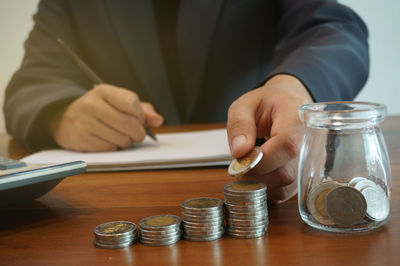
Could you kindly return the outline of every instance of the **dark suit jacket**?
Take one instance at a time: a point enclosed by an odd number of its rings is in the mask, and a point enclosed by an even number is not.
[[[21,67],[14,75],[7,88],[4,108],[8,132],[31,149],[41,148],[49,140],[48,119],[56,108],[61,108],[93,87],[91,83],[56,46],[55,39],[61,37],[108,83],[134,90],[145,101],[150,101],[165,118],[166,123],[204,122],[225,121],[228,107],[236,98],[278,73],[288,73],[297,77],[305,84],[316,101],[352,100],[367,80],[369,63],[368,56],[367,29],[361,19],[350,9],[333,1],[311,0],[182,0],[179,7],[177,27],[177,43],[183,86],[188,93],[186,99],[187,112],[185,117],[179,117],[171,92],[162,60],[152,2],[143,0],[78,0],[41,0],[38,12],[34,17],[35,25],[25,44],[26,53]]]

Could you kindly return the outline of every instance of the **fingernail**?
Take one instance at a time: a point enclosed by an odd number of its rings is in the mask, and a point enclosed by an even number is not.
[[[233,152],[239,148],[241,146],[247,143],[247,137],[244,135],[240,135],[238,136],[237,136],[233,138],[231,148],[232,152]]]

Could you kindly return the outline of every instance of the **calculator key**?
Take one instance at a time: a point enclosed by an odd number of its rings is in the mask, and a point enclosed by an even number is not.
[[[27,166],[25,162],[20,161],[7,158],[1,157],[0,158],[0,170],[6,170],[18,168],[25,167]]]

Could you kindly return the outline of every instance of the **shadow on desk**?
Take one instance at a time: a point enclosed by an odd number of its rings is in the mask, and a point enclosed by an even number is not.
[[[50,224],[57,220],[61,217],[76,211],[74,208],[65,204],[65,208],[55,210],[47,206],[38,200],[22,202],[21,203],[5,206],[0,207],[1,218],[0,221],[0,237],[14,234],[23,231],[32,230],[30,229],[41,227],[45,227]]]

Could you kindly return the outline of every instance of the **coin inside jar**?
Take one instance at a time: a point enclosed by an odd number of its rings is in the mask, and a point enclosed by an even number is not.
[[[233,176],[238,176],[242,175],[246,173],[255,167],[259,162],[263,156],[262,150],[260,146],[256,146],[249,152],[244,156],[240,158],[236,159],[233,159],[230,164],[228,169],[228,173]]]
[[[378,185],[373,181],[367,178],[361,177],[354,177],[349,183],[350,186],[360,191],[364,196],[367,203],[367,212],[366,214],[369,219],[375,221],[381,221],[387,218],[389,214],[390,208],[390,203],[385,191],[382,187]]]
[[[330,220],[326,213],[325,208],[325,202],[327,194],[334,189],[341,186],[340,184],[334,181],[324,181],[318,185],[313,188],[308,195],[307,200],[307,207],[310,213],[316,221],[324,225],[334,225],[334,222]]]
[[[340,186],[330,191],[326,197],[325,204],[325,210],[329,218],[336,224],[342,226],[348,227],[353,226],[360,223],[364,218],[366,214],[367,206],[366,200],[360,191],[351,187],[347,186]]]

